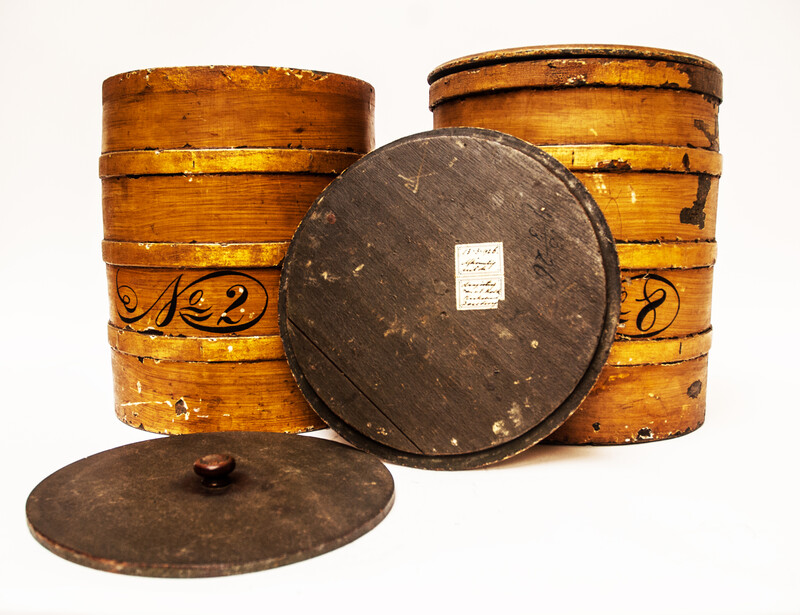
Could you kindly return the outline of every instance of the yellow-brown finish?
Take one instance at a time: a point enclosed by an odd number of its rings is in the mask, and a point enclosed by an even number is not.
[[[716,152],[689,148],[646,146],[547,146],[542,148],[573,172],[588,190],[604,213],[615,240],[629,242],[678,241],[710,241],[715,237],[719,176],[721,172],[721,156]]]
[[[200,337],[172,337],[143,333],[119,328],[109,324],[108,329],[108,337],[110,345],[121,352],[161,360],[197,362],[201,361],[212,362],[230,362],[234,356],[236,361],[258,361],[284,359],[285,355],[281,339],[278,335],[225,337],[216,338]]]
[[[102,244],[103,258],[107,264],[128,267],[175,268],[239,268],[243,269],[273,267],[281,265],[287,251],[290,241],[263,243],[168,243],[120,242],[104,240]]]
[[[444,101],[433,108],[434,128],[472,126],[506,132],[537,145],[590,144],[643,144],[692,147],[718,150],[717,101],[692,92],[681,90],[647,88],[643,89],[601,88],[586,87],[567,89],[523,89],[486,93]]]
[[[116,327],[167,336],[210,337],[277,335],[278,331],[277,305],[280,271],[277,267],[258,269],[233,269],[227,270],[194,268],[186,269],[173,268],[121,267],[107,265],[107,276],[110,307],[110,324]]]
[[[374,148],[374,91],[371,85],[355,78],[335,74],[286,68],[242,66],[204,66],[139,70],[110,77],[103,83],[103,153],[131,150],[230,148],[290,148],[319,149],[365,153]]]
[[[617,242],[616,246],[621,269],[626,270],[661,269],[683,269],[712,266],[716,263],[717,246],[716,242],[675,242],[641,243],[627,243]]]
[[[721,73],[705,67],[674,62],[623,58],[577,57],[575,58],[537,59],[479,66],[475,68],[468,67],[432,81],[429,96],[429,102],[431,109],[449,99],[493,91],[524,88],[605,87],[667,88],[686,90],[719,98],[721,93]]]
[[[322,150],[262,148],[258,149],[206,149],[154,150],[117,152],[100,155],[99,170],[101,178],[126,176],[186,174],[249,173],[301,173],[337,175],[359,158],[361,154],[346,152],[337,152]]]
[[[685,337],[662,339],[642,339],[630,340],[618,339],[614,343],[606,363],[607,366],[630,366],[680,362],[707,354],[710,350],[713,332],[709,329],[700,333]]]
[[[545,441],[552,443],[575,444],[623,444],[667,439],[692,432],[704,423],[705,413],[708,355],[704,355],[683,362],[635,366],[605,366],[595,386],[576,412]]]
[[[289,240],[311,203],[335,176],[297,173],[277,174],[250,174],[171,175],[157,175],[103,179],[103,212],[107,239],[119,241],[188,243],[193,242],[268,242]]]
[[[129,425],[151,432],[170,434],[239,430],[246,431],[301,432],[321,428],[325,426],[307,404],[296,386],[285,359],[260,361],[196,362],[160,360],[128,354],[112,349],[112,362],[114,378],[115,406],[118,418]]]
[[[617,338],[653,339],[658,338],[671,338],[695,334],[707,330],[711,325],[711,309],[713,266],[689,269],[666,269],[622,270],[621,314],[617,332]]]

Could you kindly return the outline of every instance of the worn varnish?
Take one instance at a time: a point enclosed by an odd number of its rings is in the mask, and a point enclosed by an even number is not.
[[[282,276],[279,315],[288,360],[305,396],[324,420],[352,443],[397,463],[435,469],[460,469],[480,466],[511,456],[544,438],[578,406],[604,364],[616,328],[619,302],[619,274],[612,240],[597,206],[579,182],[551,157],[509,135],[474,129],[456,128],[413,135],[381,148],[353,165],[324,191],[299,227],[287,254]]]
[[[722,87],[721,73],[713,64],[695,56],[657,49],[619,46],[588,45],[561,47],[534,47],[504,50],[473,55],[443,64],[430,73],[430,106],[434,115],[434,127],[459,126],[476,126],[504,131],[539,145],[588,144],[643,144],[701,148],[719,150],[717,117]]]
[[[708,353],[711,341],[711,330],[691,336],[661,340],[636,340],[616,342],[607,363],[594,387],[577,412],[546,440],[551,443],[570,444],[623,444],[662,440],[687,434],[701,426],[705,420]]]
[[[364,153],[374,148],[374,91],[371,85],[355,78],[329,73],[288,68],[241,66],[200,66],[138,70],[110,77],[103,84],[103,153],[139,150],[228,148],[295,148],[346,151]]]
[[[30,532],[46,548],[69,561],[109,572],[156,577],[208,577],[237,574],[272,568],[311,558],[351,542],[375,527],[389,513],[395,497],[392,475],[374,456],[325,440],[252,432],[248,433],[194,434],[176,438],[161,438],[124,446],[82,459],[52,474],[34,489],[27,500],[26,511]]]
[[[282,68],[218,66],[144,70],[111,77],[104,83],[103,152],[100,158],[104,229],[103,254],[107,270],[117,416],[127,423],[149,431],[175,433],[222,430],[306,431],[324,425],[303,400],[290,376],[285,358],[278,345],[277,301],[280,266],[296,226],[320,191],[337,175],[373,146],[373,89],[368,83],[340,75]]]
[[[715,234],[719,178],[721,171],[721,156],[716,152],[688,148],[649,146],[584,145],[580,146],[542,146],[543,150],[555,157],[576,175],[590,192],[602,210],[616,241],[634,242],[714,240]]]

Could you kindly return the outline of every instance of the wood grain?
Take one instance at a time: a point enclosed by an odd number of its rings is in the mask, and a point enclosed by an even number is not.
[[[283,174],[251,174],[159,175],[109,178],[102,181],[103,214],[106,239],[120,241],[181,243],[246,242],[288,241],[313,200],[335,176],[331,175],[291,173]]]
[[[239,334],[249,336],[272,335],[278,334],[277,302],[280,273],[279,268],[247,269],[222,269],[123,267],[107,265],[107,275],[110,309],[110,323],[115,327],[147,332],[154,335],[201,337],[225,337]]]
[[[457,126],[473,126],[506,132],[536,145],[597,144],[645,144],[705,148],[715,151],[719,150],[717,118],[718,102],[695,93],[679,90],[588,88],[568,89],[522,89],[480,94],[444,101],[433,108],[434,128]]]
[[[103,85],[103,152],[155,149],[206,148],[299,148],[347,151],[364,153],[374,148],[374,128],[373,124],[374,90],[369,84],[354,78],[335,74],[285,68],[241,66],[209,66],[148,69],[121,74],[107,79]]]
[[[679,62],[617,57],[571,57],[567,58],[517,59],[513,62],[472,66],[466,65],[463,69],[437,78],[434,70],[429,96],[429,104],[431,109],[449,99],[493,91],[526,88],[621,87],[685,90],[721,99],[722,77],[719,71],[703,66]]]
[[[662,440],[687,434],[700,427],[705,419],[708,355],[677,363],[636,366],[606,366],[594,388],[575,414],[546,440],[550,443],[573,444],[623,444]]]
[[[128,176],[188,174],[250,173],[277,173],[338,174],[360,157],[361,154],[321,150],[306,150],[271,148],[256,148],[252,149],[206,149],[154,150],[114,152],[101,155],[99,162],[100,178]]]
[[[103,240],[102,245],[103,260],[108,264],[129,267],[174,268],[220,269],[237,268],[249,269],[280,266],[285,256],[290,242],[248,243],[172,243],[122,242]]]
[[[208,362],[167,361],[127,354],[112,349],[115,404],[118,419],[130,425],[150,432],[177,434],[213,431],[250,431],[301,432],[320,428],[325,425],[309,407],[295,384],[285,360]]]

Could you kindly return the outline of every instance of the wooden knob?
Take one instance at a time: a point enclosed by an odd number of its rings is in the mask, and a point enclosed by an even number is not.
[[[229,475],[235,468],[236,463],[234,458],[230,455],[222,454],[209,454],[198,459],[194,462],[193,467],[195,473],[202,477],[202,484],[206,487],[217,488],[229,485],[231,481]]]

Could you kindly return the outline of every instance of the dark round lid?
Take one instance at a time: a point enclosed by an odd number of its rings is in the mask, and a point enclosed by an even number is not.
[[[394,487],[391,475],[378,459],[341,444],[315,438],[270,433],[230,432],[178,436],[137,443],[109,450],[74,463],[50,475],[33,490],[27,502],[28,525],[33,535],[44,547],[73,562],[102,570],[153,577],[204,577],[236,574],[280,566],[319,555],[352,541],[377,526],[393,505]]]
[[[514,455],[552,433],[577,407],[599,375],[613,340],[619,312],[619,274],[614,244],[602,214],[583,186],[559,163],[528,143],[498,132],[469,128],[449,128],[406,137],[373,152],[351,166],[321,194],[298,228],[284,262],[279,303],[281,332],[290,366],[307,400],[323,419],[351,443],[393,462],[424,468],[457,469],[477,467]]]

